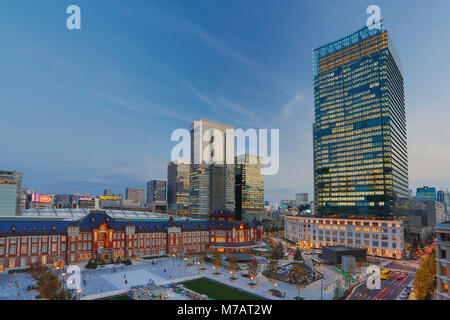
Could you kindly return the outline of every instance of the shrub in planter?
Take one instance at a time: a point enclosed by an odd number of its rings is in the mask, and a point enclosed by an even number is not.
[[[127,259],[123,260],[123,263],[128,266],[131,265],[132,265],[132,261],[130,259]]]
[[[91,260],[93,261],[89,261],[86,266],[87,269],[97,269],[98,265],[97,261],[95,260]]]

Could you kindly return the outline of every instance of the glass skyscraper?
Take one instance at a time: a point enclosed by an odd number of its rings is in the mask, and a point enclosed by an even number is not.
[[[392,219],[395,199],[408,197],[408,171],[405,108],[402,71],[401,66],[387,32],[382,21],[372,28],[365,27],[341,39],[313,50],[314,97],[315,101],[314,146],[314,187],[317,214],[325,217],[379,219]]]
[[[189,214],[189,203],[190,181],[190,162],[184,161],[176,160],[178,161],[169,162],[168,167],[168,181],[167,185],[168,187],[167,191],[169,211],[179,215],[185,216]]]
[[[263,168],[261,157],[246,154],[236,157],[235,170],[236,174],[235,179],[235,195],[236,207],[235,216],[237,220],[250,221],[254,220],[261,221],[264,213],[264,176],[262,172]]]
[[[152,180],[148,182],[147,183],[147,203],[158,202],[166,202],[166,181],[164,180]]]

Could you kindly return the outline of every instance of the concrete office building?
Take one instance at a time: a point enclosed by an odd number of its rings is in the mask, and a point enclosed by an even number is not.
[[[435,229],[437,235],[435,244],[436,254],[436,260],[437,300],[450,300],[450,295],[448,289],[450,281],[450,277],[448,271],[450,267],[450,222],[446,222],[437,225]]]
[[[308,205],[308,194],[306,193],[297,193],[296,196],[296,205],[298,206],[302,206]]]
[[[22,173],[14,171],[0,171],[0,216],[12,216],[19,215],[20,211],[21,203],[21,199],[20,195],[22,186]]]
[[[430,200],[424,201],[405,199],[398,199],[395,203],[395,209],[394,211],[396,219],[403,220],[405,229],[405,240],[409,242],[412,241],[426,241],[432,235],[436,225],[447,220],[448,220],[445,210],[445,205],[439,202]]]
[[[145,203],[145,190],[143,189],[130,188],[126,188],[126,199],[138,203]]]

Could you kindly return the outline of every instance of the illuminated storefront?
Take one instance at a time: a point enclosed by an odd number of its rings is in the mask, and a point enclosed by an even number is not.
[[[367,249],[367,255],[380,256],[388,258],[402,259],[404,252],[404,227],[402,221],[398,221],[351,219],[339,219],[311,217],[301,217],[285,216],[285,237],[294,242],[301,248],[307,249],[312,248],[321,248],[324,246],[347,246]]]

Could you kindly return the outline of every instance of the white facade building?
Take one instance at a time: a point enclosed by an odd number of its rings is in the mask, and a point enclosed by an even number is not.
[[[367,249],[367,254],[370,255],[390,258],[401,259],[404,253],[404,229],[402,221],[372,220],[349,219],[327,218],[318,218],[311,216],[302,216],[298,217],[290,216],[285,216],[285,238],[295,242],[302,248],[320,248],[323,246],[342,245]]]

